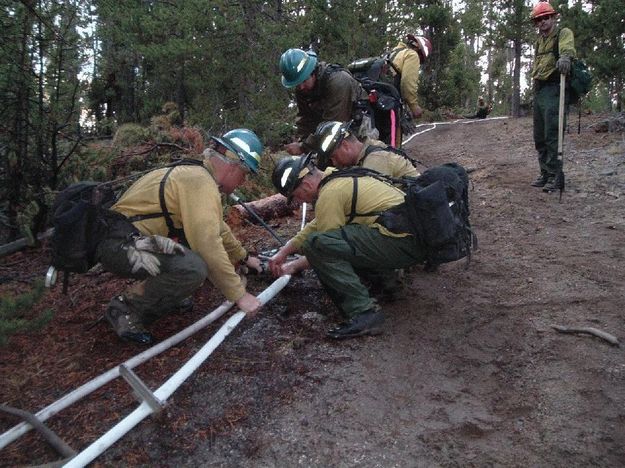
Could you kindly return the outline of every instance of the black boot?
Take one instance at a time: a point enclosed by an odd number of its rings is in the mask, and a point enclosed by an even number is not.
[[[146,331],[138,315],[134,311],[133,313],[124,301],[123,296],[119,296],[112,299],[104,315],[106,319],[111,325],[118,336],[123,339],[141,344],[151,344],[154,340],[152,335]]]
[[[384,322],[384,318],[383,314],[380,310],[372,308],[354,317],[348,322],[338,327],[328,331],[327,336],[334,339],[345,339],[367,335],[377,335],[382,333],[381,326]]]
[[[554,177],[550,177],[546,183],[543,187],[543,192],[549,193],[554,191],[558,189],[557,188],[556,182]]]
[[[541,174],[535,181],[531,183],[531,186],[536,187],[544,187],[547,183],[550,177],[546,174]]]
[[[178,304],[177,311],[182,314],[186,314],[192,312],[194,307],[194,300],[192,296],[191,296],[184,299]]]

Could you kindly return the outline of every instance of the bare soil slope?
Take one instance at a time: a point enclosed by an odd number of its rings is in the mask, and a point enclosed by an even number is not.
[[[165,416],[144,422],[97,461],[98,465],[195,466],[520,466],[623,466],[625,462],[625,351],[593,336],[558,334],[551,325],[595,327],[625,340],[625,227],[623,203],[625,196],[625,143],[622,134],[598,134],[587,128],[565,138],[567,189],[561,200],[528,185],[538,175],[529,119],[490,120],[443,125],[414,137],[407,145],[409,153],[429,166],[454,160],[472,169],[472,221],[481,243],[467,270],[463,261],[442,266],[435,274],[416,268],[408,273],[404,297],[384,306],[387,316],[385,335],[337,343],[324,339],[324,331],[339,319],[312,272],[296,278],[256,319],[246,320],[174,396]],[[0,401],[35,411],[92,377],[135,354],[133,345],[119,344],[103,324],[86,331],[85,323],[96,318],[120,282],[102,274],[81,277],[82,293],[71,302],[54,291],[47,300],[59,310],[52,325],[38,334],[16,336],[2,352]],[[53,418],[50,425],[76,449],[83,448],[136,405],[122,383],[116,383],[87,401]],[[207,340],[218,324],[136,371],[154,389]],[[31,434],[0,452],[1,465],[40,463],[58,458],[38,437]],[[196,296],[197,308],[191,315],[165,318],[156,333],[162,339],[194,320],[221,301],[207,286]],[[275,245],[259,227],[241,226],[247,245],[261,250]],[[9,256],[0,267],[25,262],[35,270],[45,267],[39,251]],[[275,221],[274,225],[285,237],[293,233],[300,222],[294,218]],[[251,286],[260,292],[272,279],[252,276]],[[10,428],[15,419],[0,415],[1,430]]]

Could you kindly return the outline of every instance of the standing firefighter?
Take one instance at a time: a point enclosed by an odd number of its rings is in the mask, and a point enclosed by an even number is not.
[[[261,267],[258,258],[250,257],[224,221],[220,192],[227,195],[244,182],[248,174],[257,172],[263,148],[259,139],[251,130],[236,129],[228,132],[220,138],[212,137],[211,146],[203,163],[178,165],[152,171],[135,182],[111,209],[133,222],[133,232],[112,232],[98,245],[96,256],[106,270],[122,276],[141,280],[110,301],[105,316],[119,337],[146,345],[154,340],[145,326],[174,310],[208,279],[231,301],[248,313],[255,313],[261,305],[258,299],[247,291],[234,266],[242,262],[255,269]],[[189,248],[174,241],[175,236]]]
[[[391,59],[392,69],[395,70],[399,77],[399,82],[398,86],[402,99],[409,109],[411,113],[412,118],[419,118],[423,113],[423,109],[419,106],[417,94],[420,69],[421,64],[428,58],[432,50],[432,43],[425,37],[412,34],[407,34],[403,41],[400,41],[396,47],[391,53]]]
[[[353,120],[360,133],[369,134],[374,130],[371,120],[367,93],[356,79],[346,70],[338,65],[318,61],[316,54],[311,51],[306,52],[300,49],[289,49],[282,54],[279,65],[282,75],[282,83],[285,88],[294,89],[298,113],[296,120],[298,141],[286,145],[286,151],[293,155],[298,155],[311,150],[312,135],[320,122],[329,120],[346,121]]]
[[[534,6],[531,13],[531,18],[538,30],[539,34],[535,49],[535,56],[532,72],[534,93],[533,114],[533,135],[539,163],[540,175],[531,185],[535,187],[541,187],[546,192],[551,192],[563,187],[564,179],[562,161],[558,159],[558,138],[560,87],[560,75],[568,75],[571,68],[571,61],[576,55],[573,32],[567,28],[558,29],[556,25],[557,13],[547,1],[541,1]]]

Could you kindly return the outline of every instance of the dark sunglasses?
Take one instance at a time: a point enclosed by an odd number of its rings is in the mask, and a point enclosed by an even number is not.
[[[551,19],[553,15],[548,15],[550,16],[545,16],[534,19],[534,24],[538,25],[540,23],[546,20],[547,20]]]

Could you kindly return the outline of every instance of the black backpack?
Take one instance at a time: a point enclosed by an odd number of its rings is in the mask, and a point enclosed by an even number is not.
[[[392,135],[394,125],[397,132],[400,128],[402,132],[408,134],[414,132],[409,115],[405,112],[400,91],[401,74],[392,62],[395,56],[402,48],[398,48],[379,57],[371,57],[357,60],[349,64],[347,68],[367,92],[369,96],[369,102],[373,109],[377,127],[380,132],[380,139],[388,143],[392,142],[391,133]],[[401,146],[401,139],[395,142],[395,146]],[[390,71],[395,70],[394,77]],[[394,118],[389,117],[394,113]]]
[[[454,163],[447,163],[427,170],[421,175],[413,180],[408,182],[406,188],[406,206],[409,216],[412,221],[413,233],[428,249],[428,266],[434,268],[439,264],[458,260],[466,257],[469,263],[472,249],[477,248],[477,240],[469,220],[470,212],[468,194],[469,180],[467,172],[461,165]]]
[[[356,60],[350,63],[347,67],[350,72],[359,80],[374,82],[382,82],[393,85],[399,91],[401,79],[401,71],[392,63],[398,52],[406,48],[400,47],[376,57],[369,57]]]
[[[374,109],[385,112],[394,109],[401,109],[402,105],[401,96],[399,90],[399,84],[401,77],[398,71],[392,64],[392,59],[386,55],[385,56],[360,59],[349,64],[347,68],[369,94],[369,100],[373,105]],[[389,72],[390,68],[396,69],[396,73],[395,78],[391,77]]]
[[[351,223],[356,216],[367,216],[378,215],[378,222],[394,233],[407,232],[412,234],[426,251],[426,269],[433,270],[440,264],[467,258],[467,265],[470,260],[471,250],[477,248],[477,239],[471,227],[468,194],[469,179],[466,170],[456,163],[449,163],[428,169],[418,177],[393,178],[369,169],[358,167],[352,167],[333,172],[323,179],[320,187],[337,177],[353,177],[354,183],[351,213],[346,223]],[[357,213],[355,209],[356,205],[358,178],[365,176],[373,177],[388,184],[401,187],[405,193],[404,202],[382,213]]]
[[[59,192],[52,207],[51,216],[51,223],[54,229],[51,239],[52,265],[56,270],[64,272],[63,293],[67,292],[68,279],[69,273],[85,273],[94,266],[97,246],[104,238],[113,236],[123,238],[139,235],[139,231],[131,223],[141,219],[164,216],[170,231],[175,230],[164,200],[164,185],[172,169],[180,165],[202,165],[200,160],[182,159],[166,166],[171,168],[162,179],[159,194],[162,212],[130,218],[109,209],[118,200],[113,186],[122,181],[114,181],[102,183],[88,181],[76,182]],[[132,176],[132,178],[145,174],[144,172]]]
[[[97,246],[109,233],[112,228],[121,229],[130,233],[136,231],[128,221],[121,214],[108,210],[116,201],[115,193],[110,185],[96,182],[86,181],[72,184],[58,194],[52,207],[51,220],[54,229],[51,239],[52,265],[56,270],[65,272],[63,292],[67,292],[68,279],[69,273],[84,273],[94,266]]]

